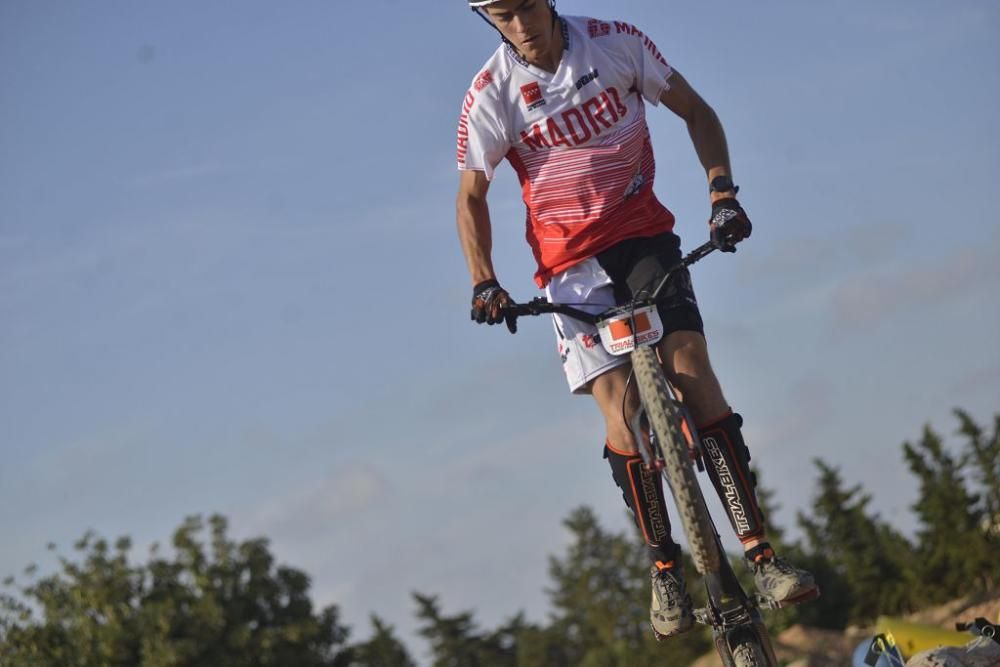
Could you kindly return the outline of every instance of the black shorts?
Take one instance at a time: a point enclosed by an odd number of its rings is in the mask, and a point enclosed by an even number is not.
[[[649,296],[670,269],[682,259],[679,237],[669,232],[655,236],[627,239],[596,255],[595,258],[612,280],[616,302],[620,305],[628,304],[635,296]],[[661,290],[658,308],[664,328],[664,335],[677,331],[695,331],[704,335],[704,326],[698,307],[689,271],[684,267],[672,274],[666,286]]]

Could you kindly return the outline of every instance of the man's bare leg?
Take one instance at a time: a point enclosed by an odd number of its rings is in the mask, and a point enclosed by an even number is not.
[[[616,449],[633,455],[638,453],[637,444],[630,426],[631,421],[639,411],[640,405],[637,391],[634,384],[630,389],[623,414],[623,401],[628,378],[631,367],[628,363],[614,368],[594,379],[591,384],[591,391],[605,419],[608,442],[612,443]]]

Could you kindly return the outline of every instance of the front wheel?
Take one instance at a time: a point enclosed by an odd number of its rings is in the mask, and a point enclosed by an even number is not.
[[[733,667],[769,667],[772,663],[766,658],[763,650],[755,639],[748,639],[738,644],[732,651]]]
[[[689,456],[686,440],[680,429],[681,417],[677,408],[671,397],[670,389],[654,348],[646,346],[637,348],[630,354],[641,400],[665,463],[664,472],[676,503],[683,527],[688,539],[692,559],[699,573],[714,572],[720,568],[720,555],[714,527]]]

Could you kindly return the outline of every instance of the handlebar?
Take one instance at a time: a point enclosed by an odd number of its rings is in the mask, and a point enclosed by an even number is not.
[[[503,310],[508,326],[520,316],[534,316],[552,313],[561,313],[590,324],[596,324],[598,316],[566,304],[550,303],[546,297],[537,297],[526,303],[512,304],[504,307]]]
[[[589,324],[595,324],[601,319],[603,315],[595,315],[566,304],[550,303],[546,297],[536,297],[528,302],[519,304],[511,304],[503,308],[505,321],[510,332],[515,334],[517,327],[517,318],[523,316],[536,316],[545,314],[558,313],[566,315]],[[633,300],[633,306],[652,304],[656,302],[660,293],[674,272],[687,267],[699,261],[718,248],[711,242],[706,242],[692,251],[669,269],[648,297]]]

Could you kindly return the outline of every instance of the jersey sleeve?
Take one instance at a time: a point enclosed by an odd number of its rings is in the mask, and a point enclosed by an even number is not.
[[[659,104],[660,96],[671,87],[668,80],[674,71],[664,58],[653,41],[639,29],[628,24],[615,23],[619,35],[622,40],[622,45],[625,49],[636,71],[637,77],[636,81],[643,98],[648,102],[655,106]]]
[[[457,136],[457,162],[459,170],[473,170],[484,171],[487,179],[492,180],[495,169],[507,153],[511,145],[490,97],[481,90],[477,90],[484,80],[482,73],[474,85],[465,96],[459,121]]]

